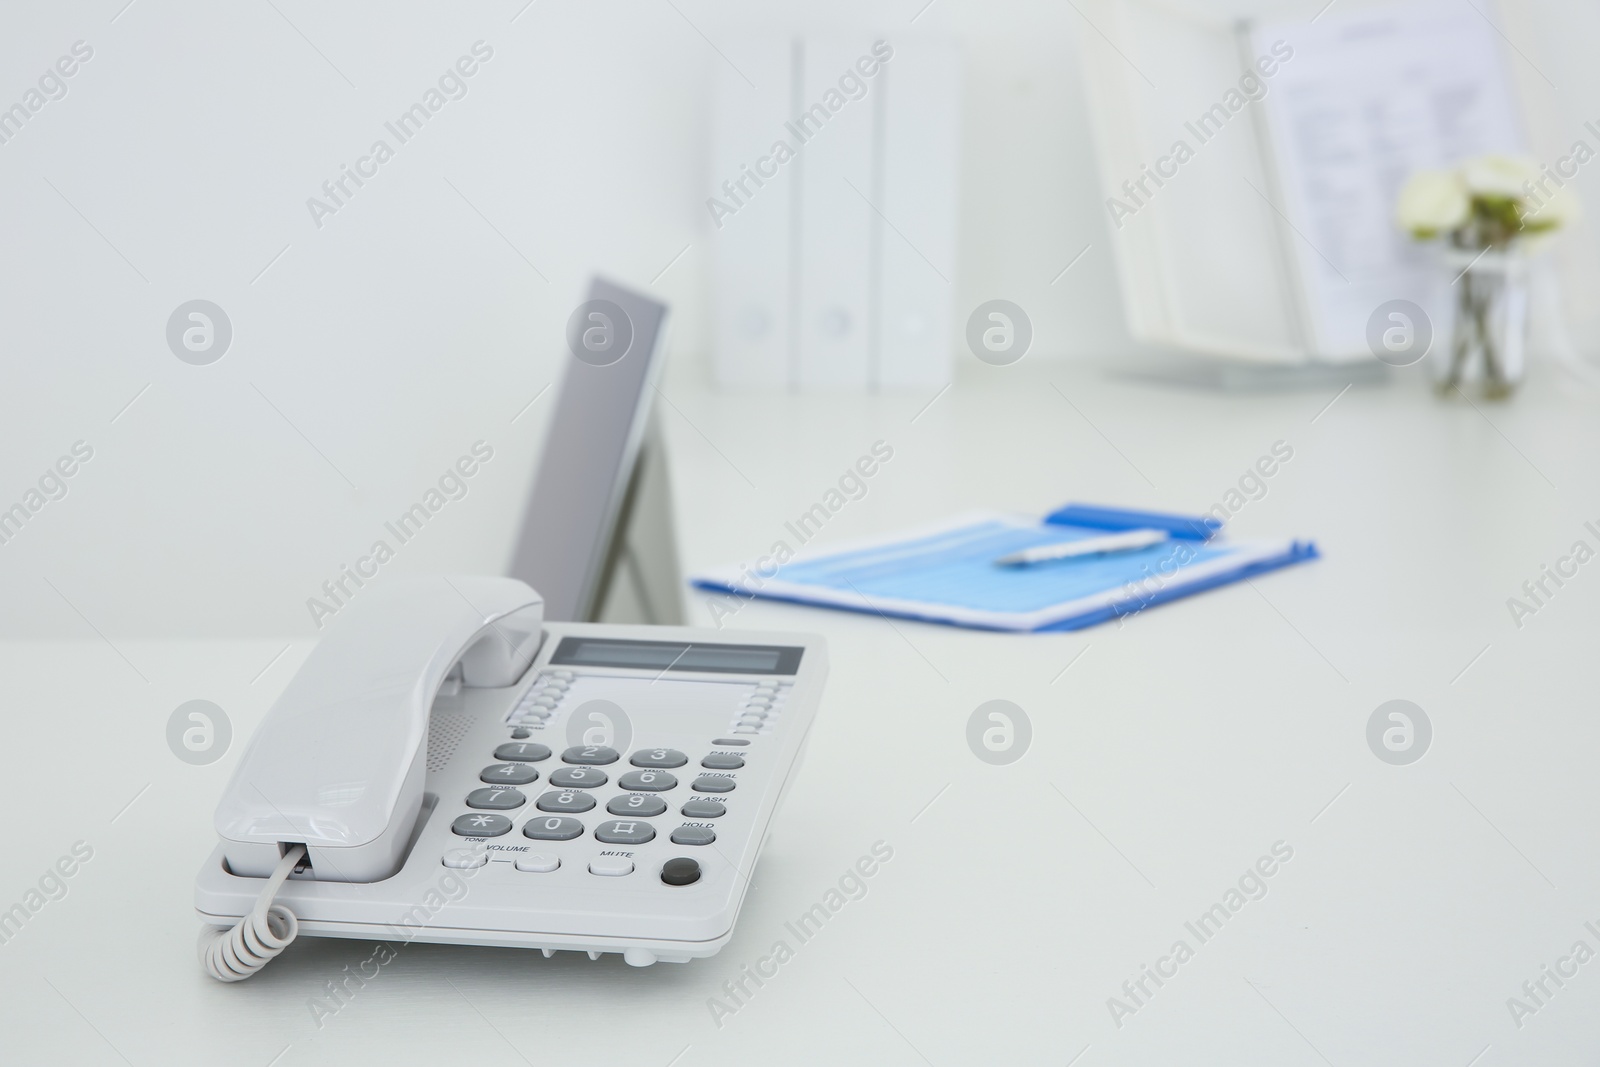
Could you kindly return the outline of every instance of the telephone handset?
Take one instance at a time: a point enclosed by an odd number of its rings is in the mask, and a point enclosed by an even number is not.
[[[229,982],[250,976],[298,934],[502,945],[623,953],[631,964],[684,960],[715,953],[728,939],[772,815],[800,756],[827,669],[821,640],[803,635],[773,635],[773,644],[732,643],[715,630],[543,622],[541,596],[514,578],[439,576],[389,579],[361,592],[341,609],[245,748],[215,815],[220,842],[196,882],[197,911],[213,929],[202,934],[202,959],[211,975]],[[471,880],[471,899],[439,890]]]

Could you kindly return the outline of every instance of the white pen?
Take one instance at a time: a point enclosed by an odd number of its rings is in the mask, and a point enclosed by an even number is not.
[[[1153,546],[1169,540],[1169,533],[1155,529],[1135,529],[1127,532],[1093,537],[1067,542],[1033,547],[997,558],[994,563],[1004,566],[1024,566],[1050,561],[1131,551]]]

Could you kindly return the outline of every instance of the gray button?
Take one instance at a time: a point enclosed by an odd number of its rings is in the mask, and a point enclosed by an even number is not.
[[[553,754],[548,746],[537,743],[513,743],[501,744],[494,750],[494,758],[503,761],[537,762],[547,759]]]
[[[616,796],[608,804],[606,809],[610,814],[643,817],[659,816],[667,810],[667,805],[660,797],[634,794]]]
[[[632,766],[650,768],[676,768],[687,764],[688,758],[682,751],[666,748],[642,749],[634,753],[630,758]]]
[[[679,811],[685,818],[716,818],[725,814],[726,808],[721,802],[708,799],[695,799],[685,802]]]
[[[595,806],[596,802],[592,795],[585,792],[570,791],[547,791],[538,798],[536,806],[539,810],[549,812],[576,813],[588,811]]]
[[[729,738],[714,739],[713,744],[717,746],[730,747],[742,747],[747,746],[751,743],[747,739]]]
[[[511,829],[511,821],[506,816],[480,813],[459,816],[452,824],[452,829],[457,835],[471,837],[491,837],[503,835]]]
[[[703,775],[695,780],[692,787],[696,792],[708,792],[721,793],[732,791],[736,785],[735,779],[724,775]]]
[[[632,820],[612,820],[598,825],[593,835],[603,843],[634,845],[646,843],[655,838],[655,830],[649,823]]]
[[[628,772],[619,778],[618,783],[621,788],[632,791],[663,791],[672,789],[678,784],[677,779],[667,771],[650,769]]]
[[[549,816],[532,818],[523,827],[523,833],[525,837],[536,840],[569,840],[579,837],[584,831],[583,823],[576,819],[567,817]]]
[[[606,765],[616,762],[621,756],[614,748],[606,746],[574,746],[565,750],[562,755],[563,761],[569,764],[590,765]]]
[[[745,761],[741,755],[730,753],[711,753],[702,760],[701,766],[709,769],[728,770],[741,768],[745,765]]]
[[[553,771],[548,782],[553,786],[563,788],[591,788],[606,784],[609,778],[604,772],[588,767],[565,767]]]
[[[687,825],[683,825],[673,831],[671,835],[671,841],[676,844],[685,845],[707,845],[715,841],[716,835],[713,828]]]
[[[518,740],[525,739],[531,736],[531,731],[524,727],[518,727],[511,732],[511,737]]]
[[[530,783],[538,779],[539,773],[534,767],[525,763],[503,763],[484,768],[480,775],[480,780],[487,783],[501,785],[522,785]]]
[[[471,791],[466,798],[466,802],[469,807],[481,809],[504,810],[514,809],[523,805],[526,799],[525,795],[516,789],[508,788],[502,789],[482,788]]]

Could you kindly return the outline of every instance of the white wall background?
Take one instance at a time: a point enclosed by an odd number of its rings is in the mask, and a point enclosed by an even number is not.
[[[250,0],[229,6],[167,0],[101,0],[0,10],[0,107],[10,106],[78,39],[94,56],[0,153],[0,332],[7,388],[0,392],[0,509],[16,502],[79,439],[95,456],[0,552],[0,635],[17,638],[111,635],[311,635],[303,598],[359,554],[476,439],[491,443],[496,456],[438,521],[442,529],[399,550],[403,569],[498,570],[504,563],[543,429],[544,401],[511,420],[555,376],[562,325],[592,271],[653,291],[675,307],[673,381],[703,382],[711,230],[706,140],[711,69],[742,58],[719,44],[764,25],[871,26],[905,48],[922,32],[954,35],[965,50],[962,190],[956,307],[999,296],[1026,306],[1035,321],[1034,359],[1128,352],[1075,56],[1080,32],[1107,48],[1070,5],[1031,0],[945,0],[750,6],[730,0],[509,0],[467,5]],[[319,230],[305,204],[480,38],[494,48],[462,99],[451,102]],[[197,297],[220,303],[234,323],[233,348],[213,366],[186,366],[167,350],[164,325],[176,305]],[[1560,78],[1596,80],[1574,38],[1555,53]],[[1551,34],[1560,39],[1565,3],[1549,2]],[[1051,281],[1087,245],[1090,251],[1060,282]]]

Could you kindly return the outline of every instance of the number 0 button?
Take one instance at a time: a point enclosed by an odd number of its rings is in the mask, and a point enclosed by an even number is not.
[[[562,841],[577,838],[584,832],[583,824],[576,818],[551,816],[531,819],[523,826],[523,835],[529,839]]]

